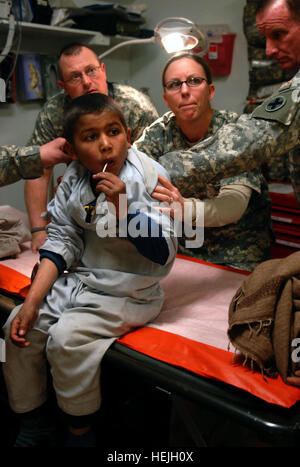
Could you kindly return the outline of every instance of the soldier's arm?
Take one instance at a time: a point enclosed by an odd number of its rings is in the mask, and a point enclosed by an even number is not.
[[[161,156],[166,152],[164,148],[165,133],[164,130],[163,117],[158,119],[149,126],[145,128],[142,134],[137,141],[134,142],[134,146],[140,151],[143,152],[153,159],[158,161]]]
[[[144,129],[150,125],[158,118],[158,114],[157,111],[153,105],[151,103],[151,106],[148,106],[142,114],[140,114],[138,119],[136,123],[134,132],[132,135],[132,142],[136,141],[142,134]]]
[[[45,228],[46,222],[41,216],[46,209],[48,198],[48,189],[50,178],[51,180],[52,169],[46,169],[40,178],[33,180],[27,180],[24,187],[24,192],[25,202],[28,214],[31,229],[40,229]],[[48,113],[46,105],[40,112],[37,118],[34,130],[28,144],[44,144],[54,139],[57,135],[52,122],[51,117]],[[37,230],[32,233],[32,251],[37,252],[46,239],[46,234],[45,230]]]
[[[43,176],[34,180],[27,180],[24,187],[25,202],[32,234],[31,248],[34,253],[36,253],[44,243],[47,237],[45,228],[47,223],[46,220],[41,217],[46,210],[48,198],[48,187],[51,174],[51,170],[45,170]]]
[[[22,178],[30,178],[39,177],[43,172],[43,167],[40,155],[40,150],[39,146],[18,147],[13,145],[14,146],[0,146],[0,186],[4,186],[16,182]]]
[[[47,143],[60,136],[57,132],[53,123],[51,113],[51,106],[49,111],[49,104],[50,103],[46,103],[39,113],[37,117],[34,129],[32,134],[28,142],[28,145],[42,145]]]
[[[42,176],[35,180],[26,181],[24,189],[25,191],[25,201],[32,233],[32,251],[36,253],[46,240],[46,230],[45,232],[46,221],[41,217],[42,213],[46,211],[49,180],[52,172],[47,165],[51,166],[60,162],[69,162],[71,157],[63,152],[65,142],[65,138],[57,138],[41,146],[41,157],[47,161],[44,165],[46,167]]]
[[[289,152],[289,165],[290,179],[292,183],[294,190],[295,195],[298,202],[300,205],[300,144],[298,147]]]
[[[300,112],[299,103],[300,79],[296,77],[295,83],[288,91],[280,92],[266,101],[251,115],[242,115],[236,122],[222,126],[215,135],[196,145],[187,151],[174,151],[160,157],[159,161],[168,171],[172,181],[180,190],[184,190],[186,196],[193,197],[207,181],[214,179],[220,179],[236,175],[257,168],[266,161],[271,162],[273,156],[283,155],[299,144]],[[266,111],[266,105],[271,104],[276,104],[276,97],[283,98],[284,105],[276,110]]]
[[[26,180],[24,188],[24,195],[26,207],[29,219],[30,227],[32,231],[32,251],[37,252],[46,239],[46,234],[45,230],[34,230],[37,229],[44,229],[46,225],[46,221],[41,216],[46,210],[48,199],[48,188],[52,173],[52,169],[46,169],[40,178],[33,180]]]
[[[43,173],[43,167],[51,167],[59,163],[68,162],[72,159],[70,156],[64,152],[64,147],[66,140],[63,138],[57,138],[54,140],[41,146],[33,146],[19,147],[14,145],[10,146],[0,146],[0,186],[8,185],[8,184],[16,182],[22,178],[26,179],[40,177]]]
[[[222,186],[218,195],[210,199],[201,200],[197,198],[183,198],[179,190],[168,180],[159,175],[158,178],[159,183],[151,195],[159,201],[168,203],[171,198],[181,208],[179,212],[184,220],[198,226],[203,222],[202,217],[198,220],[198,214],[204,212],[204,227],[219,227],[238,221],[246,211],[253,190],[249,186],[236,183]],[[164,212],[169,212],[173,218],[176,213],[172,204],[169,208],[165,207],[161,210]]]
[[[140,93],[138,102],[135,107],[135,111],[131,114],[129,125],[131,129],[131,141],[132,143],[138,139],[142,135],[144,128],[148,127],[152,123],[159,117],[158,113],[155,107],[148,96],[144,95],[145,94]]]

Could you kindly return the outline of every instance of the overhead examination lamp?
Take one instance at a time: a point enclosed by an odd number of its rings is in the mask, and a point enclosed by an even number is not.
[[[196,49],[198,55],[205,55],[209,46],[208,38],[204,30],[188,19],[180,17],[169,17],[159,22],[154,29],[154,34],[151,38],[139,39],[131,39],[118,44],[105,52],[98,56],[100,60],[109,54],[120,48],[128,45],[143,44],[159,44],[168,53],[173,53],[186,50],[191,50]]]

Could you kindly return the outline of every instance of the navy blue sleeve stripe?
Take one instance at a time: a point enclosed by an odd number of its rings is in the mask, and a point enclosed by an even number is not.
[[[40,249],[40,260],[42,260],[44,258],[50,259],[53,263],[54,262],[58,270],[59,274],[61,274],[66,268],[66,263],[63,257],[60,255],[56,253],[46,250]]]
[[[156,224],[155,221],[145,214],[140,212],[133,214],[128,214],[127,219],[127,225],[135,216],[139,215],[139,221],[137,224],[137,228],[143,232],[145,232],[144,226],[147,225],[148,236],[142,236],[132,237],[128,231],[128,237],[129,241],[134,244],[137,249],[143,256],[156,263],[163,265],[167,262],[169,255],[169,248],[166,240],[163,235],[161,226]],[[151,236],[151,232],[158,232],[158,236]]]

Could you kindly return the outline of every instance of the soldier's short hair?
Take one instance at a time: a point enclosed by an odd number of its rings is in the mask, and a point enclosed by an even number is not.
[[[191,52],[179,52],[171,57],[166,63],[162,73],[162,86],[165,87],[165,75],[167,70],[171,63],[172,63],[183,58],[189,58],[193,60],[202,66],[204,70],[207,80],[208,84],[212,84],[212,77],[210,68],[206,61],[203,58],[196,54]]]
[[[86,94],[73,99],[65,108],[63,116],[63,135],[69,143],[73,143],[74,132],[76,131],[76,125],[80,117],[89,114],[100,114],[105,111],[109,111],[115,114],[119,119],[126,132],[127,130],[127,125],[126,120],[120,106],[118,104],[112,97],[99,93],[95,93],[91,94]]]
[[[58,57],[58,70],[60,78],[61,79],[63,80],[62,72],[60,62],[62,56],[75,56],[80,54],[83,48],[85,48],[91,51],[94,55],[98,62],[100,63],[100,61],[97,55],[91,48],[84,44],[78,42],[74,42],[64,46],[59,52]]]
[[[286,4],[290,11],[292,15],[292,16],[295,20],[296,21],[300,23],[300,0],[285,0]],[[258,2],[258,6],[257,13],[263,10],[273,4],[277,0],[261,0]]]

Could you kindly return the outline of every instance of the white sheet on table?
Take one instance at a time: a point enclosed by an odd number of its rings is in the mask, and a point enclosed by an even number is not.
[[[159,329],[172,333],[225,350],[228,350],[228,339],[227,335],[228,321],[228,310],[232,298],[246,276],[242,274],[210,266],[200,263],[177,258],[170,274],[162,282],[166,296],[162,312],[150,326]]]

